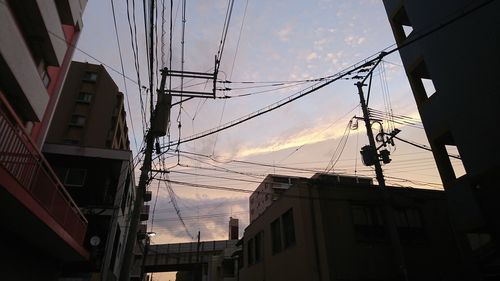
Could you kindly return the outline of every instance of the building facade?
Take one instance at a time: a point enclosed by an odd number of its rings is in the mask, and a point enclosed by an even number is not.
[[[71,1],[17,1],[9,0],[0,2],[0,211],[2,241],[0,247],[4,256],[0,265],[0,271],[4,279],[41,280],[50,280],[58,277],[62,262],[84,260],[90,256],[84,245],[84,239],[87,227],[87,221],[61,183],[40,151],[51,119],[60,94],[60,90],[68,69],[71,57],[82,27],[82,15],[87,0]]]
[[[60,144],[45,144],[44,153],[68,191],[88,221],[88,227],[85,239],[85,247],[90,251],[90,258],[87,262],[71,263],[65,264],[63,272],[59,280],[119,280],[122,262],[125,255],[124,248],[129,232],[128,232],[135,199],[135,187],[133,169],[132,155],[131,151],[93,148]]]
[[[55,112],[46,143],[59,143],[89,147],[129,150],[128,128],[126,121],[126,113],[124,109],[124,97],[113,80],[102,65],[98,65],[73,61],[65,82],[59,104]]]
[[[303,180],[304,178],[286,176],[278,175],[268,175],[263,181],[256,189],[251,195],[249,199],[250,215],[250,223],[254,220],[264,212],[278,197],[294,183],[300,180]]]
[[[136,192],[133,157],[129,147],[128,133],[123,102],[124,97],[103,66],[78,62],[72,62],[44,145],[43,152],[58,176],[88,221],[88,229],[84,244],[90,252],[90,259],[85,262],[65,264],[63,274],[60,280],[119,280],[123,270],[124,261],[133,254],[124,252],[129,239],[136,239],[138,233],[130,233],[132,215],[135,210]],[[148,219],[148,206],[144,206],[141,216],[143,221]]]
[[[245,229],[243,254],[244,258],[244,265],[240,272],[240,280],[401,280],[385,225],[385,218],[382,210],[384,201],[381,190],[371,184],[371,179],[358,179],[326,174],[317,174],[310,179],[303,179],[293,184],[285,191],[259,216]],[[402,245],[408,278],[408,280],[468,280],[462,278],[459,250],[454,240],[446,205],[443,192],[431,190],[389,187],[388,192],[396,215],[395,222]]]
[[[500,127],[500,119],[497,115],[497,106],[500,102],[499,90],[493,83],[500,72],[497,66],[500,61],[498,50],[500,46],[500,20],[497,15],[500,11],[500,3],[493,1],[469,1],[463,0],[439,2],[433,1],[383,0],[397,45],[402,46],[435,28],[444,26],[438,30],[401,49],[400,54],[440,175],[449,202],[455,230],[462,243],[462,248],[474,270],[481,272],[477,278],[496,281],[500,276],[500,255],[499,251],[500,235],[500,192],[498,176],[500,151],[492,144],[497,138]],[[458,170],[450,156],[452,150],[458,150],[466,174],[459,174]]]

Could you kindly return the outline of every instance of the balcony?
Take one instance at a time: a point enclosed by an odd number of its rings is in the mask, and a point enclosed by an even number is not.
[[[11,225],[15,225],[13,230],[30,242],[39,246],[55,256],[64,260],[80,260],[88,257],[88,253],[83,246],[87,227],[87,222],[85,218],[36,146],[32,142],[30,138],[17,123],[20,123],[13,114],[9,114],[3,107],[0,111],[0,205],[3,210],[0,219],[5,222],[14,221]]]

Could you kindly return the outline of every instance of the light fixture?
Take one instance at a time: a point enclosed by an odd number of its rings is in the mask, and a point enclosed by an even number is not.
[[[156,236],[156,232],[148,232],[145,234],[149,237],[153,237]]]

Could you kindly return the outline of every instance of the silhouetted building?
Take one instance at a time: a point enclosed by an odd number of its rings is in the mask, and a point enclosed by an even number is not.
[[[123,250],[130,236],[138,234],[129,233],[136,192],[132,152],[130,151],[123,102],[123,95],[105,69],[99,65],[76,62],[72,62],[43,150],[44,154],[75,201],[88,220],[88,229],[84,244],[91,253],[89,262],[66,264],[61,280],[95,280],[119,280],[123,262],[127,255]],[[148,209],[146,205],[141,220],[148,220]]]
[[[43,156],[40,151],[60,93],[61,86],[82,27],[82,13],[87,0],[74,1],[62,0],[35,1],[31,0],[23,1],[5,0],[0,2],[0,218],[3,224],[0,228],[2,260],[0,264],[1,278],[7,280],[51,280],[57,278],[62,262],[88,259],[89,254],[83,245],[87,226],[87,222]]]
[[[131,151],[104,149],[58,144],[45,144],[44,153],[47,159],[54,168],[57,174],[80,209],[88,220],[88,227],[85,239],[85,246],[91,254],[90,261],[82,263],[65,264],[61,280],[74,280],[71,278],[81,278],[77,280],[91,280],[95,278],[102,280],[118,280],[124,255],[124,249],[129,233],[129,226],[135,199],[135,188],[132,155]]]
[[[500,128],[500,119],[498,115],[498,106],[500,102],[500,93],[495,82],[500,73],[498,66],[500,62],[499,48],[500,20],[498,16],[500,12],[500,2],[480,0],[476,1],[457,0],[451,1],[383,0],[396,42],[400,46],[445,23],[445,27],[401,49],[400,53],[413,93],[448,199],[455,229],[462,244],[462,252],[466,254],[467,263],[478,267],[485,280],[500,280],[500,256],[499,252],[500,234],[500,190],[498,174],[500,167],[500,151],[495,146]],[[449,155],[450,148],[458,149],[465,171],[464,175],[458,174]],[[453,17],[458,19],[447,24]],[[471,272],[477,269],[470,268]]]
[[[126,113],[124,109],[124,97],[113,80],[102,65],[98,65],[73,61],[65,81],[62,94],[52,122],[46,143],[62,143],[87,147],[119,149],[129,150],[128,129],[126,122]]]
[[[383,211],[383,195],[380,189],[372,184],[372,179],[340,176],[329,174],[316,174],[311,179],[299,178],[285,190],[245,229],[243,253],[244,257],[244,266],[240,272],[240,280],[399,280],[399,270],[396,265]],[[446,208],[446,202],[442,191],[406,188],[388,187],[388,192],[395,214],[395,222],[402,245],[409,280],[461,280],[461,262],[458,248],[454,240]],[[266,179],[284,176],[270,175]]]

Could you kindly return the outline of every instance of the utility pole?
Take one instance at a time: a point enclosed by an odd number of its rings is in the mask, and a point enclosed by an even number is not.
[[[136,196],[134,204],[134,209],[130,223],[130,228],[124,252],[128,255],[124,259],[120,276],[120,281],[128,281],[130,278],[130,273],[132,268],[133,252],[137,237],[137,233],[140,222],[140,215],[144,201],[144,197],[149,180],[150,182],[149,174],[151,170],[152,162],[152,155],[154,147],[154,141],[157,136],[161,136],[165,132],[166,135],[166,127],[168,123],[170,114],[171,97],[166,95],[164,90],[166,82],[166,69],[161,70],[162,77],[159,90],[158,91],[158,99],[153,113],[150,118],[150,127],[145,137],[146,147],[145,147],[143,164],[141,168],[141,172],[138,186],[136,190]],[[141,265],[141,276],[143,272],[143,269]]]
[[[399,235],[396,228],[394,212],[390,195],[385,184],[385,180],[379,157],[380,156],[377,150],[373,133],[367,105],[364,96],[363,89],[364,83],[385,55],[385,53],[381,53],[378,60],[363,80],[356,83],[360,100],[364,120],[369,141],[369,152],[374,165],[375,166],[376,178],[378,182],[380,191],[382,194],[384,215],[385,219],[386,230],[389,234],[391,244],[400,275],[405,281],[409,281],[407,271],[405,259]]]
[[[200,260],[200,243],[201,235],[200,231],[198,231],[197,240],[197,254],[196,259],[197,267],[196,276],[195,280],[202,280],[202,268]]]
[[[165,136],[167,132],[170,119],[170,112],[172,105],[172,96],[177,96],[193,98],[215,98],[215,94],[216,90],[215,85],[217,79],[218,67],[216,57],[216,71],[212,74],[182,71],[175,71],[164,68],[160,71],[162,76],[159,89],[157,91],[157,101],[150,119],[150,128],[147,132],[145,139],[146,145],[144,153],[144,158],[136,194],[137,194],[131,221],[129,234],[124,251],[127,255],[124,259],[120,276],[120,281],[129,281],[132,267],[133,253],[134,246],[136,242],[138,228],[140,223],[140,215],[142,207],[144,203],[144,197],[147,186],[151,180],[149,176],[152,165],[152,154],[155,148],[154,143],[156,137]],[[214,87],[211,92],[193,91],[189,91],[165,90],[167,76],[172,77],[189,77],[193,79],[213,80]],[[144,271],[144,262],[141,268],[141,276]]]

